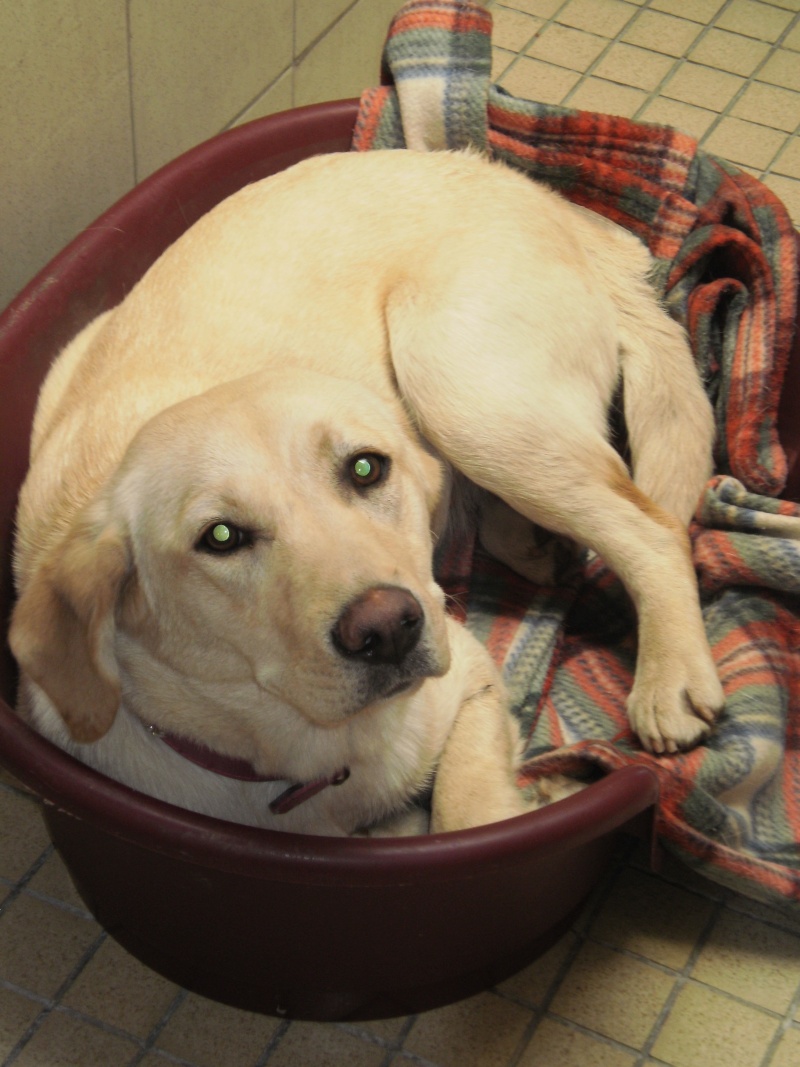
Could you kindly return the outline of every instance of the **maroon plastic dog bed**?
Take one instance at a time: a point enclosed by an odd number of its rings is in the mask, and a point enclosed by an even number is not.
[[[326,839],[248,828],[197,815],[144,796],[85,767],[30,730],[12,712],[17,674],[5,644],[0,659],[0,762],[44,799],[48,829],[89,909],[114,938],[145,963],[186,988],[242,1008],[298,1018],[331,1019],[379,1017],[424,1010],[473,993],[505,978],[544,951],[564,930],[607,866],[620,830],[646,824],[658,796],[655,775],[640,766],[616,771],[578,794],[538,812],[471,831],[409,839]],[[310,155],[349,149],[358,102],[341,101],[283,113],[222,134],[174,161],[131,192],[76,239],[40,273],[0,319],[0,422],[4,429],[0,509],[0,609],[7,620],[12,602],[10,559],[16,497],[27,467],[30,427],[39,386],[59,349],[97,314],[119,302],[162,250],[216,203],[245,184],[279,171]]]

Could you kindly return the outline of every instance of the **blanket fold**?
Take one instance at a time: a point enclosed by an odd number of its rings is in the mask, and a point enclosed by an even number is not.
[[[654,256],[653,284],[673,316],[685,326],[717,417],[716,475],[704,490],[691,531],[707,630],[726,694],[726,712],[706,745],[675,757],[655,757],[643,751],[627,726],[624,702],[631,685],[636,651],[635,614],[620,583],[601,560],[587,556],[567,568],[556,587],[534,587],[471,545],[450,546],[439,561],[439,577],[469,625],[499,662],[528,741],[523,779],[589,765],[606,772],[637,761],[654,768],[662,785],[658,829],[665,843],[704,874],[749,895],[775,903],[800,905],[800,576],[800,506],[780,498],[788,466],[777,432],[778,401],[796,326],[798,240],[786,210],[766,186],[700,149],[692,138],[671,128],[517,99],[491,83],[491,15],[473,0],[409,0],[394,18],[385,47],[381,86],[363,93],[353,149],[474,149],[511,165],[637,234]]]

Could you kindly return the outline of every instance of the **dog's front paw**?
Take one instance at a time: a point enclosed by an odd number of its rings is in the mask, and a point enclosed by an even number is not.
[[[628,716],[632,727],[646,750],[656,754],[675,753],[693,748],[708,736],[724,705],[724,694],[715,669],[709,657],[704,657],[707,662],[694,664],[691,669],[681,672],[673,662],[668,669],[661,670],[656,678],[636,682],[628,700]]]

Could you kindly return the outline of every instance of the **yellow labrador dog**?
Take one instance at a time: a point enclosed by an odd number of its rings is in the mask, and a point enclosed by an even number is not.
[[[22,670],[21,708],[39,730],[87,763],[147,793],[221,818],[303,832],[348,835],[402,813],[436,773],[432,827],[450,830],[519,814],[532,803],[514,784],[518,737],[493,667],[479,644],[448,616],[431,568],[432,544],[447,522],[455,489],[468,483],[485,547],[523,574],[535,577],[540,567],[532,522],[598,551],[626,584],[639,615],[639,654],[628,714],[644,747],[659,754],[692,746],[706,734],[724,701],[702,625],[685,526],[711,468],[712,416],[682,332],[659,307],[647,282],[649,255],[635,238],[505,167],[471,154],[393,152],[318,157],[240,191],[203,218],[161,257],[119,307],[95,320],[61,354],[44,385],[34,425],[31,466],[19,506],[12,647]],[[607,408],[622,376],[635,482],[607,440]]]

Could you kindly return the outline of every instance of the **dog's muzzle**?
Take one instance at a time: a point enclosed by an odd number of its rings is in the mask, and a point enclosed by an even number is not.
[[[333,644],[342,656],[368,665],[401,667],[419,643],[425,620],[424,612],[418,600],[406,589],[395,586],[376,586],[365,591],[347,605],[336,622],[331,633]]]

